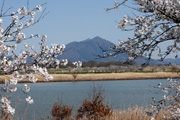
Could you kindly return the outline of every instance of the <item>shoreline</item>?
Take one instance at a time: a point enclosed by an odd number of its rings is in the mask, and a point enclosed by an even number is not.
[[[53,80],[49,81],[50,82],[70,82],[87,81],[104,81],[121,80],[133,80],[150,79],[159,79],[176,78],[180,78],[180,74],[179,74],[175,72],[165,72],[147,73],[139,73],[131,72],[128,72],[124,73],[100,73],[92,74],[94,73],[82,74],[50,74],[53,76]],[[4,80],[10,78],[10,75],[0,75],[0,84],[4,84]],[[38,77],[38,82],[44,82],[44,80],[42,76],[36,75],[37,79]],[[24,79],[18,83],[32,83]]]

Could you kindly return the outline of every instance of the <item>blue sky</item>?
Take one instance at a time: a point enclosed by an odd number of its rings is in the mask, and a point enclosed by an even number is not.
[[[114,0],[29,0],[29,6],[31,9],[37,5],[48,2],[47,3],[46,7],[49,12],[49,13],[46,17],[37,24],[36,25],[31,27],[24,31],[27,34],[33,34],[37,33],[41,35],[46,34],[48,37],[47,45],[48,44],[56,43],[61,44],[66,44],[73,41],[80,41],[97,36],[99,36],[105,39],[109,40],[114,43],[117,44],[119,43],[119,40],[126,40],[127,38],[132,36],[132,32],[127,32],[121,31],[121,30],[116,28],[116,27],[121,18],[122,19],[124,15],[127,15],[132,16],[134,11],[125,7],[121,6],[121,8],[117,10],[113,10],[108,13],[105,12],[106,8],[115,6],[114,5]],[[5,10],[10,7],[13,7],[11,11],[15,11],[23,6],[27,6],[27,0],[6,0],[5,4],[4,9]],[[38,41],[33,41],[31,40],[26,43],[33,44],[38,44]],[[1,4],[3,2],[0,2],[0,6]],[[156,55],[153,57],[156,58]]]
[[[47,34],[49,43],[57,43],[61,44],[62,43],[66,44],[73,41],[79,41],[84,40],[88,38],[92,38],[96,36],[99,36],[106,39],[111,41],[114,43],[119,44],[118,40],[121,39],[121,40],[125,39],[128,35],[128,33],[122,33],[120,29],[116,29],[117,24],[116,21],[119,21],[125,14],[131,12],[127,8],[119,10],[113,11],[109,11],[111,12],[106,14],[105,9],[114,5],[114,0],[60,0],[30,0],[30,8],[39,4],[47,2],[46,8],[49,13],[43,20],[28,30],[29,32],[43,34]],[[26,0],[6,0],[5,7],[6,8],[13,6],[13,10],[16,10],[22,6],[26,6]]]

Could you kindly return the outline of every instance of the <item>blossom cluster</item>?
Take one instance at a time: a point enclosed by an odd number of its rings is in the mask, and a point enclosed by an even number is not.
[[[82,62],[80,61],[76,62],[71,63],[77,68],[81,67],[82,66]]]
[[[1,99],[2,111],[6,113],[13,114],[15,113],[15,109],[11,107],[10,102],[10,100],[6,97],[2,96]]]
[[[169,54],[173,53],[174,57],[178,59],[178,53],[180,50],[179,44],[180,42],[180,33],[179,35],[180,27],[180,0],[135,0],[137,6],[131,5],[130,1],[126,0],[120,2],[115,1],[114,6],[115,7],[109,8],[108,7],[106,11],[108,12],[113,9],[117,9],[121,7],[121,5],[125,6],[131,9],[131,10],[135,10],[138,15],[134,13],[134,17],[125,15],[123,19],[121,19],[116,28],[126,31],[133,31],[133,36],[126,39],[122,41],[117,45],[110,47],[110,50],[103,50],[106,54],[101,56],[104,57],[115,56],[121,53],[126,53],[129,55],[128,60],[132,61],[136,58],[143,57],[147,59],[147,65],[151,59],[153,55],[154,51],[155,51],[162,62]],[[180,84],[179,79],[176,80],[168,79],[170,85],[163,86],[160,82],[155,88],[159,88],[164,94],[161,100],[157,101],[153,97],[152,111],[147,113],[151,116],[154,114],[158,114],[162,109],[167,108],[170,110],[170,114],[163,114],[164,119],[180,119],[180,103],[179,105],[180,98]],[[161,49],[161,44],[167,42],[166,49]],[[111,51],[111,54],[108,52]],[[165,44],[162,45],[165,46]]]
[[[53,76],[49,74],[46,67],[54,67],[59,68],[60,65],[67,65],[69,60],[65,59],[56,59],[58,56],[62,54],[65,48],[65,45],[53,44],[50,47],[44,44],[45,43],[47,39],[47,35],[32,34],[29,36],[25,36],[27,35],[21,31],[25,29],[26,29],[33,25],[37,23],[42,19],[43,19],[46,14],[42,7],[43,4],[35,7],[35,8],[31,10],[27,8],[24,6],[16,11],[9,14],[6,12],[0,15],[0,70],[1,74],[11,74],[11,78],[4,80],[5,84],[5,86],[1,87],[1,91],[5,93],[1,96],[1,103],[3,112],[13,115],[15,113],[15,109],[11,107],[10,103],[10,99],[6,95],[6,93],[11,93],[16,92],[17,88],[16,86],[21,80],[25,79],[30,82],[35,83],[39,80],[36,77],[36,75],[39,75],[43,77],[45,81],[49,81],[53,79]],[[40,39],[39,45],[40,47],[40,52],[37,52],[35,48],[26,43],[24,45],[24,50],[22,50],[18,55],[15,51],[17,48],[18,44],[19,44],[23,43],[21,42],[32,38]],[[26,96],[25,100],[27,104],[31,104],[35,101],[28,94],[30,90],[30,86],[26,84],[23,85],[22,91],[24,92]],[[4,21],[3,19],[7,17],[10,17],[11,21],[11,22],[7,27],[3,29],[2,26]],[[74,64],[76,68],[82,65],[81,61]],[[43,12],[38,16],[40,17],[37,17],[39,12]]]
[[[157,114],[162,110],[166,108],[166,109],[170,110],[170,114],[169,116],[168,110],[166,114],[165,111],[163,115],[164,119],[176,119],[180,118],[180,103],[179,105],[180,97],[180,88],[179,79],[174,80],[170,78],[168,78],[169,84],[167,85],[163,85],[160,83],[156,86],[154,87],[160,89],[161,92],[164,93],[164,94],[161,99],[157,101],[153,98],[152,109],[149,113],[148,111],[148,115],[151,116],[154,114]]]
[[[125,53],[129,54],[128,60],[132,60],[138,57],[146,56],[148,61],[150,60],[154,52],[156,50],[161,61],[165,59],[165,57],[169,55],[170,53],[174,53],[175,58],[179,57],[178,56],[178,52],[180,48],[178,45],[180,41],[180,33],[179,35],[180,27],[180,17],[179,19],[180,14],[180,10],[179,8],[180,4],[179,0],[136,0],[136,2],[139,6],[139,8],[136,8],[127,4],[128,0],[124,0],[123,2],[119,3],[115,0],[114,7],[106,9],[108,10],[120,8],[121,5],[127,6],[128,8],[132,8],[132,10],[136,10],[140,14],[138,15],[133,16],[135,17],[125,15],[123,19],[121,19],[117,27],[118,28],[125,31],[133,31],[134,33],[133,37],[127,39],[121,42],[117,45],[115,47],[111,47],[112,52],[111,56],[114,56],[120,53]],[[167,49],[163,50],[159,45],[167,41],[172,41],[167,45]]]

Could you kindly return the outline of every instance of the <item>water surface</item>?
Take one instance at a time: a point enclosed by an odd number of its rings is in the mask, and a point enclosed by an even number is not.
[[[130,80],[108,81],[102,81],[74,82],[67,82],[45,83],[35,83],[37,84],[28,83],[28,86],[31,86],[31,91],[27,94],[30,95],[34,100],[34,104],[30,105],[25,104],[25,99],[26,95],[22,92],[21,88],[22,88],[24,84],[18,84],[18,88],[17,92],[12,95],[13,101],[14,104],[15,102],[16,111],[16,115],[14,116],[19,116],[23,119],[24,115],[28,120],[31,119],[35,119],[44,118],[48,116],[50,116],[50,112],[52,108],[54,103],[59,99],[65,104],[70,105],[74,108],[74,113],[82,103],[85,98],[89,97],[89,94],[91,94],[94,86],[98,88],[100,88],[104,89],[103,96],[105,96],[105,100],[107,104],[111,106],[114,109],[126,109],[135,105],[142,106],[147,106],[151,104],[152,102],[151,97],[159,98],[163,95],[157,91],[160,91],[152,87],[156,85],[160,82],[164,84],[168,84],[168,81],[165,79],[159,79],[157,80],[153,79],[149,79],[147,80]]]

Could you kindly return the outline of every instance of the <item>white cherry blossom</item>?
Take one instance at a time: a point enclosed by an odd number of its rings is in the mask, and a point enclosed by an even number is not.
[[[27,98],[26,96],[26,101],[28,104],[32,104],[34,101],[29,95]]]
[[[9,12],[11,9],[7,12],[2,12],[0,19],[0,70],[1,74],[11,74],[11,77],[4,80],[5,85],[0,88],[2,93],[0,98],[3,112],[13,115],[15,113],[15,109],[11,107],[10,99],[8,96],[9,93],[13,93],[17,91],[17,84],[23,80],[35,83],[39,81],[36,77],[38,74],[44,78],[44,81],[48,81],[53,80],[53,76],[49,74],[46,67],[52,66],[58,68],[62,65],[67,65],[69,61],[65,58],[58,61],[57,57],[62,54],[65,48],[65,45],[53,44],[50,46],[44,45],[47,40],[47,35],[31,34],[31,31],[27,31],[27,36],[23,31],[36,24],[46,16],[46,11],[42,8],[47,4],[43,4],[34,7],[36,8],[31,9],[24,7],[26,6],[21,7],[14,12]],[[31,38],[39,39],[39,43],[40,51],[36,51],[35,47],[28,44],[23,42],[30,39],[33,44],[33,39]],[[30,90],[30,86],[25,83],[22,89],[25,95],[29,94]],[[29,96],[25,99],[28,104],[31,104],[35,101]],[[79,67],[83,65],[80,61],[75,64],[75,67]],[[12,22],[5,24],[7,16]],[[19,44],[24,44],[24,46],[23,48],[19,48]],[[17,52],[16,49],[21,50],[20,52]],[[30,63],[26,60],[30,59]]]
[[[22,87],[23,92],[28,93],[30,91],[30,87],[26,84],[25,83],[23,89]]]

